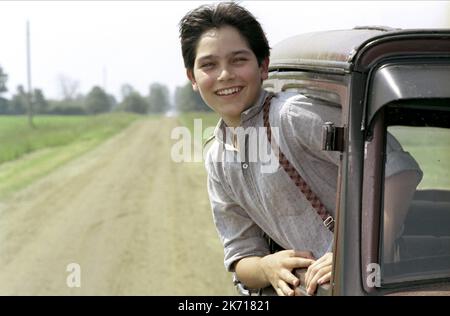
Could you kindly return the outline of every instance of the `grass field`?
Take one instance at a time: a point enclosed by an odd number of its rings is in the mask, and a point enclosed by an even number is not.
[[[202,131],[203,131],[209,127],[215,127],[217,124],[219,120],[219,115],[214,112],[192,112],[190,113],[184,113],[179,115],[181,116],[178,116],[178,120],[180,124],[186,126],[193,134],[194,130],[194,120],[197,119],[201,119],[202,125]]]
[[[389,130],[399,141],[405,150],[409,152],[417,161],[424,174],[423,178],[418,187],[420,189],[450,189],[450,130],[442,128],[427,128],[399,127],[390,127]]]
[[[23,116],[0,116],[0,197],[4,197],[10,193],[23,187],[57,167],[91,149],[109,137],[121,130],[141,116],[131,114],[115,113],[95,116],[38,116],[34,118],[35,129],[30,128],[27,123],[27,118]]]
[[[107,138],[113,134],[126,126],[139,116],[128,114],[120,114],[116,113],[96,116],[38,116],[34,118],[35,129],[29,127],[27,117],[23,116],[0,116],[0,164],[4,162],[19,158],[25,154],[30,153],[36,150],[51,147],[66,145],[76,141],[96,140],[100,141]]]

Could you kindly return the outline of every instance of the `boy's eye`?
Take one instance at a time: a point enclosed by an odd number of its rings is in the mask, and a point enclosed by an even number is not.
[[[238,57],[233,60],[235,63],[242,63],[248,60],[246,59],[248,58],[242,57]]]
[[[210,63],[212,62],[208,63],[205,63],[200,65],[200,68],[204,69],[208,69],[214,67],[214,63]]]

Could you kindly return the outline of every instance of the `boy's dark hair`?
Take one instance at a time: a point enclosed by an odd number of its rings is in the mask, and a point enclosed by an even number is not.
[[[246,40],[257,59],[260,66],[264,59],[270,56],[270,48],[264,32],[260,24],[256,19],[249,11],[235,3],[231,2],[223,2],[213,5],[203,5],[187,13],[181,20],[179,25],[182,53],[186,69],[192,70],[194,66],[198,41],[204,32],[214,28],[219,28],[225,26],[230,26],[235,27]]]

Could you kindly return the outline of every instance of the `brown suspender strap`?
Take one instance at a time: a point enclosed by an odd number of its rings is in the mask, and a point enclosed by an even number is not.
[[[271,100],[275,94],[270,93],[266,98],[263,107],[263,114],[264,126],[266,129],[268,140],[271,145],[273,149],[278,155],[279,162],[285,171],[311,204],[323,221],[323,223],[332,233],[334,230],[334,220],[318,197],[311,189],[304,179],[303,179],[295,168],[281,151],[274,139],[272,139],[271,127],[269,121],[269,112],[270,108]]]

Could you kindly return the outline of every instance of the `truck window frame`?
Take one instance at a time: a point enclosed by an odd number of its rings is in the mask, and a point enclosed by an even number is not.
[[[388,105],[397,104],[415,99],[421,101],[435,102],[444,99],[450,100],[450,91],[445,91],[444,81],[433,86],[424,82],[431,79],[435,83],[442,79],[442,75],[450,74],[450,65],[448,60],[423,58],[404,60],[386,60],[371,70],[366,97],[365,115],[363,119],[367,127],[365,133],[361,212],[361,280],[364,291],[369,294],[382,295],[393,291],[410,287],[415,285],[410,282],[406,282],[387,287],[370,287],[367,281],[372,271],[368,268],[370,264],[380,264],[380,239],[383,207],[382,207],[384,183],[385,142],[387,126],[386,110]],[[421,83],[416,89],[410,89],[411,81]],[[442,65],[446,68],[444,72],[438,69],[437,65]],[[439,74],[433,77],[433,69],[439,70]],[[386,71],[392,71],[393,76],[386,76]],[[427,280],[433,282],[437,280]]]

